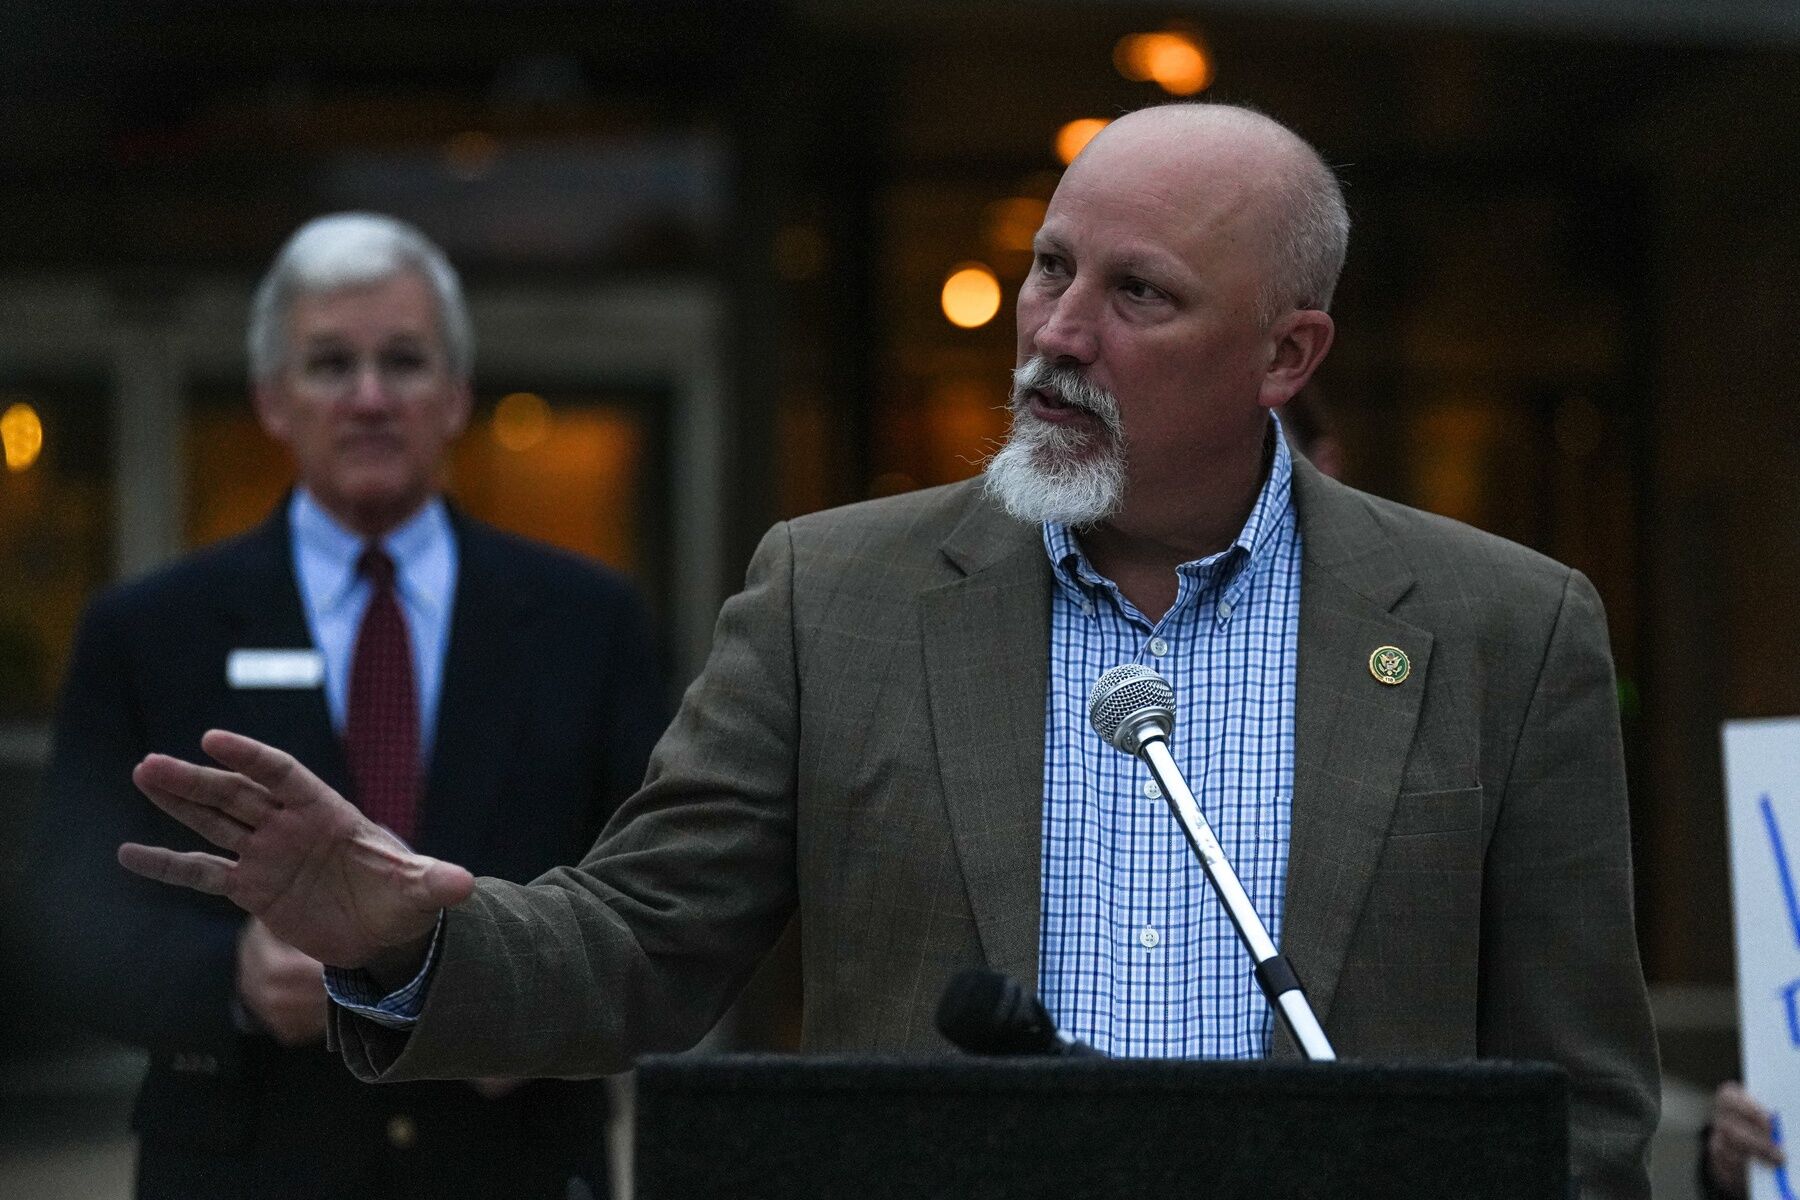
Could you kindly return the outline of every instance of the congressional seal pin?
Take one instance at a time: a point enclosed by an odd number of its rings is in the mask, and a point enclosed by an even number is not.
[[[1410,660],[1404,651],[1395,646],[1387,645],[1376,648],[1369,660],[1369,670],[1377,681],[1386,685],[1399,685],[1408,678],[1411,668]]]

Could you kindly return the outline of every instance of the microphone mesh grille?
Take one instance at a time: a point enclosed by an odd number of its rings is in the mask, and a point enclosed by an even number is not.
[[[1153,669],[1139,664],[1124,664],[1109,669],[1097,680],[1090,694],[1089,715],[1092,726],[1109,743],[1117,746],[1116,736],[1122,722],[1130,715],[1147,708],[1164,710],[1172,724],[1174,697],[1172,686]]]

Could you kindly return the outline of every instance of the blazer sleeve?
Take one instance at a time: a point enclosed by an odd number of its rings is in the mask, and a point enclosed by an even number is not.
[[[149,702],[137,688],[130,614],[118,593],[101,598],[84,614],[58,703],[51,763],[32,821],[26,880],[34,970],[47,1000],[66,1016],[113,1038],[161,1053],[204,1053],[223,1063],[235,1054],[239,1040],[232,1013],[236,938],[243,916],[222,902],[150,883],[126,872],[116,861],[117,846],[127,840],[197,849],[197,839],[153,807],[131,784],[130,771],[147,750],[143,705]]]
[[[1634,928],[1628,811],[1614,676],[1601,603],[1582,574],[1571,571],[1515,749],[1500,812],[1489,844],[1484,877],[1479,1038],[1482,1056],[1557,1062],[1572,1076],[1571,1147],[1574,1171],[1589,1197],[1648,1197],[1645,1151],[1657,1121],[1659,1086],[1657,1054]]]
[[[526,886],[481,878],[472,898],[447,913],[437,961],[419,1021],[409,1033],[387,1029],[333,1006],[332,1035],[354,1073],[369,1080],[471,1076],[581,1076],[622,1071],[642,1052],[687,1048],[710,1028],[778,936],[795,904],[795,807],[798,692],[793,623],[793,555],[788,528],[779,524],[765,536],[750,565],[746,585],[721,611],[711,656],[652,755],[643,788],[624,805],[590,854],[576,867],[559,867]]]

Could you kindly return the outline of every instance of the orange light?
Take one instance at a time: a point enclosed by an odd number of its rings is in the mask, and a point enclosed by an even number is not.
[[[1133,34],[1120,39],[1114,50],[1114,65],[1125,78],[1140,82],[1153,81],[1166,92],[1175,95],[1192,95],[1207,88],[1213,80],[1213,64],[1210,54],[1196,36],[1184,30],[1166,30],[1161,32]]]
[[[508,395],[497,404],[492,418],[491,431],[495,441],[509,451],[522,452],[539,444],[548,436],[551,416],[548,404],[539,396],[533,393],[521,392]]]
[[[957,266],[946,279],[941,290],[940,302],[945,316],[958,327],[972,329],[985,325],[996,316],[1001,306],[1002,294],[997,277],[989,267],[980,263],[968,263]]]
[[[3,446],[5,460],[8,470],[21,472],[31,467],[37,460],[41,452],[43,441],[43,427],[37,412],[27,403],[20,402],[10,405],[0,417],[0,442]]]
[[[989,244],[998,251],[1030,251],[1034,238],[1045,217],[1047,206],[1045,201],[1033,197],[1017,196],[995,201],[985,209],[985,237]]]
[[[446,167],[453,176],[465,182],[472,182],[486,175],[492,168],[500,152],[500,141],[493,135],[484,131],[473,130],[455,134],[446,141],[443,152]]]
[[[1082,118],[1066,123],[1056,132],[1054,144],[1057,157],[1065,165],[1070,164],[1094,136],[1110,122],[1100,118]]]

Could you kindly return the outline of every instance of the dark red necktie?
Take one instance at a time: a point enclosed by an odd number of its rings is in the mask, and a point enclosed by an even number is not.
[[[378,545],[370,545],[358,560],[358,572],[369,579],[374,589],[358,633],[352,661],[345,740],[347,757],[358,805],[366,815],[410,843],[415,833],[420,785],[418,705],[406,621],[395,594],[395,563]]]

